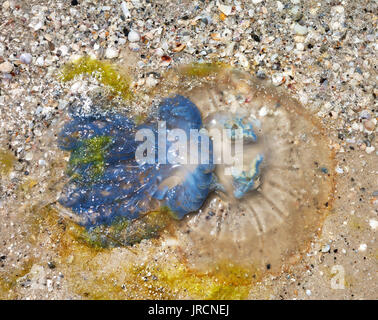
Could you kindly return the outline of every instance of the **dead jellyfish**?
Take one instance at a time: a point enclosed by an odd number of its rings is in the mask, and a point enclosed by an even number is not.
[[[86,227],[90,236],[109,246],[128,245],[153,237],[174,237],[179,252],[191,267],[205,270],[225,260],[259,269],[279,270],[284,263],[293,262],[305,249],[320,227],[332,193],[332,159],[325,136],[319,124],[309,116],[297,102],[261,80],[254,80],[248,74],[218,65],[207,68],[205,74],[196,75],[197,66],[175,70],[174,76],[168,74],[165,81],[151,92],[158,102],[148,108],[148,117],[141,123],[134,122],[133,114],[96,110],[84,114],[78,104],[71,107],[71,119],[59,133],[59,147],[71,153],[67,171],[69,178],[58,201],[78,223]],[[174,233],[160,234],[169,224],[174,224]],[[191,140],[194,131],[197,139]]]

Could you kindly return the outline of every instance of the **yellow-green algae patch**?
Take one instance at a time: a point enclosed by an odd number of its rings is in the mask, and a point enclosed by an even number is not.
[[[118,95],[127,100],[131,99],[133,95],[130,86],[131,80],[126,74],[122,73],[112,64],[106,61],[101,61],[88,56],[84,56],[79,58],[76,60],[63,66],[62,70],[60,72],[59,78],[64,82],[70,81],[80,75],[88,75],[95,78],[110,89],[111,94]]]
[[[84,298],[93,299],[175,299],[179,298],[214,299],[246,299],[254,283],[262,278],[258,271],[224,261],[215,265],[206,272],[192,270],[174,255],[165,258],[164,262],[153,258],[159,249],[159,240],[148,240],[154,243],[148,248],[138,245],[115,249],[103,248],[99,245],[89,243],[87,239],[86,230],[69,220],[60,218],[56,210],[48,206],[43,208],[33,210],[32,218],[29,222],[30,226],[30,237],[35,245],[46,242],[46,236],[52,245],[50,249],[54,251],[57,270],[63,273],[70,289]],[[145,256],[149,257],[146,261]]]
[[[14,155],[11,152],[3,150],[0,150],[0,175],[3,176],[8,175],[11,171],[13,167],[14,163],[16,159]]]
[[[25,193],[29,193],[38,183],[36,180],[29,178],[28,178],[21,184],[19,188],[21,192]]]
[[[8,274],[0,276],[0,300],[11,299],[17,299],[17,295],[15,291],[18,279],[22,278],[24,276],[29,273],[35,261],[32,259],[27,259],[20,267],[12,269]]]
[[[215,266],[205,273],[191,270],[183,263],[177,263],[172,265],[156,266],[144,266],[140,267],[136,266],[133,271],[136,275],[144,279],[149,282],[149,288],[158,292],[164,292],[169,297],[174,297],[176,293],[185,293],[191,298],[215,300],[224,299],[233,299],[238,300],[247,298],[251,289],[252,284],[261,278],[259,272],[224,261],[215,265]]]
[[[89,167],[90,173],[89,174],[92,181],[102,176],[105,166],[105,156],[108,149],[111,143],[111,137],[107,136],[101,136],[83,140],[82,145],[71,153],[71,156],[69,161],[67,170],[69,175],[72,176],[75,168],[80,165],[80,166],[88,164],[91,164],[90,169]],[[79,179],[81,177],[75,177]]]
[[[219,62],[215,62],[201,63],[195,62],[182,67],[180,71],[183,75],[191,77],[198,77],[200,78],[209,76],[215,74],[219,72],[225,68],[227,68],[227,64]]]
[[[165,207],[162,207],[157,210],[146,213],[139,218],[138,219],[130,220],[120,217],[113,222],[110,226],[101,225],[88,232],[87,230],[83,230],[77,237],[92,246],[100,248],[107,248],[123,246],[130,246],[138,243],[145,239],[157,238],[160,234],[172,221],[171,216],[172,215],[169,209]]]
[[[135,115],[134,120],[135,124],[138,125],[142,124],[147,118],[147,115],[148,114],[145,113],[141,114]]]

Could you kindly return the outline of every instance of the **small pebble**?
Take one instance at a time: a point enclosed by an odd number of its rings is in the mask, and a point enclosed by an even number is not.
[[[302,43],[297,43],[296,45],[296,49],[300,51],[303,51],[304,49],[304,44]]]
[[[273,74],[272,77],[272,81],[275,86],[279,86],[280,85],[284,82],[284,78],[282,74],[280,73],[276,73],[278,74]]]
[[[128,40],[131,42],[136,42],[140,40],[140,36],[139,33],[133,30],[131,30],[128,35]]]
[[[378,221],[374,219],[370,219],[369,222],[370,227],[374,230],[376,230],[378,227]]]
[[[61,45],[63,46],[60,46],[58,50],[59,50],[62,56],[66,56],[68,54],[69,48],[65,45]]]
[[[112,59],[118,57],[119,53],[119,50],[116,49],[112,47],[110,47],[106,49],[105,56],[108,59]]]
[[[341,167],[337,166],[335,170],[336,170],[336,172],[340,174],[344,173],[344,171]]]
[[[358,249],[359,252],[363,252],[366,251],[367,247],[367,245],[365,244],[360,244],[359,248]]]
[[[264,105],[259,111],[259,116],[262,117],[266,116],[268,113],[268,111],[266,107]]]
[[[9,62],[7,61],[0,64],[0,72],[4,73],[8,73],[12,72],[13,68],[13,65]]]
[[[23,53],[22,55],[21,53],[20,60],[21,62],[25,64],[30,64],[32,60],[32,55],[28,53]]]
[[[351,127],[352,127],[353,130],[358,131],[362,131],[362,128],[360,123],[354,122],[356,123],[353,123]]]
[[[297,23],[296,23],[294,27],[294,32],[298,35],[306,35],[308,32],[308,30],[306,26],[303,26]]]
[[[35,63],[37,66],[44,66],[44,58],[42,57],[38,57]]]
[[[373,146],[369,146],[368,148],[367,146],[365,150],[367,154],[369,154],[375,151],[375,147]]]
[[[27,161],[31,161],[33,158],[33,153],[32,152],[28,152],[25,156],[25,160]]]
[[[367,119],[368,121],[371,117],[371,115],[369,111],[367,110],[363,110],[359,113],[359,117],[362,119]]]
[[[148,76],[146,80],[146,86],[151,88],[152,87],[156,86],[158,84],[159,80],[154,78],[153,76]]]
[[[125,18],[130,18],[131,16],[130,12],[125,2],[123,1],[121,4],[121,6],[122,12]]]
[[[364,122],[364,126],[366,130],[371,131],[373,131],[375,127],[375,124],[373,120],[368,120]]]
[[[255,34],[252,34],[251,36],[254,41],[259,42],[261,41],[259,36]]]
[[[44,18],[43,20],[40,16],[36,16],[31,19],[29,25],[27,25],[35,31],[36,31],[40,30],[43,27],[44,23]]]
[[[227,16],[231,14],[232,10],[232,6],[229,6],[220,4],[218,7],[221,12]]]
[[[161,57],[164,55],[164,51],[160,48],[157,48],[155,51],[155,53],[157,56]]]

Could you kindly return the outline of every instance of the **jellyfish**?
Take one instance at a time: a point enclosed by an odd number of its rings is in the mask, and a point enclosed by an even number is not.
[[[279,270],[284,263],[294,261],[319,231],[327,209],[331,203],[333,187],[333,161],[323,129],[296,101],[280,90],[259,79],[253,79],[249,74],[228,68],[206,80],[178,77],[161,84],[174,87],[154,88],[162,96],[158,105],[149,107],[149,115],[143,124],[137,124],[130,115],[96,110],[86,115],[77,105],[71,109],[71,119],[60,132],[58,141],[60,148],[71,153],[67,169],[69,180],[65,186],[59,201],[61,205],[71,210],[80,224],[92,231],[103,225],[110,228],[121,220],[128,222],[119,238],[128,238],[130,233],[138,235],[122,243],[127,245],[151,237],[139,230],[152,230],[154,237],[166,225],[151,226],[149,221],[139,222],[164,207],[175,222],[175,237],[179,253],[192,268],[206,270],[217,261],[229,261],[259,269]],[[198,131],[197,140],[182,142],[183,152],[177,146],[179,132],[190,138],[193,131]],[[149,131],[154,141],[148,144],[148,134],[142,140],[135,139],[138,133]],[[146,157],[142,162],[137,159],[138,150]],[[178,155],[183,162],[166,161]],[[195,149],[195,161],[188,161]],[[163,125],[167,135],[159,135]],[[204,154],[207,161],[201,161]]]

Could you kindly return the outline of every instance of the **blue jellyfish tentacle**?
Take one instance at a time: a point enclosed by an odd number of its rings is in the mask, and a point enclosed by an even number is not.
[[[234,117],[229,117],[225,119],[223,119],[223,123],[224,127],[225,128],[230,130],[229,134],[229,138],[233,139],[238,139],[242,138],[248,141],[250,140],[254,142],[258,139],[254,131],[254,129],[252,123],[245,120],[245,117],[239,116],[232,116]]]
[[[183,183],[174,187],[174,188],[168,190],[165,199],[166,205],[171,209],[178,219],[182,219],[187,214],[199,210],[208,196],[208,194],[212,191],[213,173],[208,171],[209,168],[198,166],[194,171],[186,176]]]
[[[175,128],[179,128],[183,130],[188,133],[190,129],[200,129],[202,126],[202,121],[201,114],[197,107],[188,99],[180,95],[177,95],[172,98],[168,98],[163,101],[159,107],[158,116],[160,121],[166,121],[166,127],[169,129]]]
[[[212,144],[209,138],[209,162],[204,164],[199,163],[194,170],[191,170],[185,175],[183,183],[177,185],[172,188],[166,188],[158,192],[155,196],[163,200],[165,205],[173,212],[176,218],[181,219],[189,213],[199,210],[210,193],[213,189],[214,172],[214,166],[212,162]],[[174,98],[166,99],[159,111],[159,119],[166,121],[166,125],[168,129],[180,128],[186,132],[188,139],[190,136],[190,130],[195,129],[200,130],[202,127],[202,120],[201,115],[197,107],[188,99],[182,96],[175,96]],[[200,136],[197,147],[201,150],[202,136]],[[170,145],[168,141],[167,151]]]
[[[255,185],[260,174],[260,167],[264,157],[262,154],[258,154],[252,163],[249,171],[243,171],[240,173],[232,172],[234,189],[234,196],[238,199],[242,198],[248,192],[255,189],[259,186]]]
[[[227,134],[228,137],[231,141],[242,140],[243,144],[257,141],[257,136],[255,132],[255,127],[260,129],[261,125],[257,119],[251,119],[244,115],[234,114],[224,112],[220,112],[209,116],[206,120],[207,125],[211,128],[216,127],[223,129],[228,129]],[[250,165],[250,169],[246,171],[241,170],[237,170],[237,168],[231,167],[233,192],[235,198],[239,199],[245,196],[248,192],[257,188],[259,184],[257,183],[261,173],[260,168],[264,158],[263,154],[259,154]],[[221,183],[214,179],[213,185],[214,189],[221,192],[227,192],[227,190]]]

